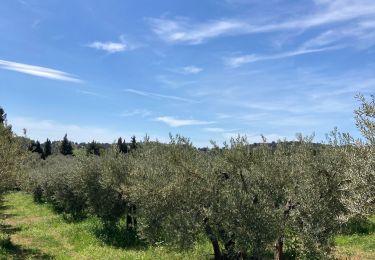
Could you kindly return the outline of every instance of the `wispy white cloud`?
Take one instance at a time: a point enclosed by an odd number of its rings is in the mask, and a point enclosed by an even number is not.
[[[271,125],[281,126],[292,127],[296,127],[297,129],[300,127],[310,127],[313,129],[318,126],[324,123],[324,120],[321,119],[310,115],[304,115],[302,116],[289,116],[279,117],[271,119],[270,119],[266,122]]]
[[[332,47],[328,47],[316,49],[304,49],[304,48],[292,51],[279,53],[271,55],[255,55],[257,54],[246,55],[228,58],[226,58],[226,64],[231,67],[235,68],[245,64],[257,62],[259,61],[270,60],[282,59],[290,57],[299,56],[312,53],[322,52],[326,51],[333,50],[340,48],[342,46],[330,46]]]
[[[9,123],[10,122],[15,133],[21,136],[23,135],[23,129],[26,128],[27,132],[27,136],[34,140],[38,140],[42,142],[48,138],[51,140],[61,140],[67,132],[69,140],[76,142],[90,142],[93,140],[100,142],[112,143],[116,141],[118,137],[122,137],[129,141],[132,136],[136,136],[136,140],[142,140],[146,135],[152,140],[156,140],[167,143],[169,139],[167,134],[164,136],[158,136],[145,132],[134,131],[129,129],[117,129],[93,125],[84,125],[68,123],[65,123],[53,120],[36,118],[32,117],[14,116],[8,115]]]
[[[187,74],[197,74],[203,71],[203,68],[198,67],[194,66],[185,66],[187,67],[183,67],[180,71],[182,72],[180,73]]]
[[[224,36],[231,35],[250,34],[266,32],[288,30],[302,30],[334,23],[339,23],[356,19],[363,19],[375,15],[375,2],[371,0],[343,0],[319,1],[316,2],[316,8],[311,14],[284,21],[279,21],[276,23],[270,23],[252,22],[248,20],[240,19],[222,19],[210,21],[202,23],[196,23],[187,19],[180,18],[176,19],[155,18],[149,19],[153,32],[166,42],[173,43],[180,43],[199,44],[209,39]]]
[[[243,22],[234,20],[229,20],[211,21],[207,23],[203,24],[197,24],[191,27],[191,23],[185,19],[175,19],[177,20],[153,18],[149,20],[151,24],[153,32],[165,41],[170,43],[187,42],[185,43],[197,44],[201,43],[205,40],[227,34],[237,34],[242,32],[244,27],[247,27],[247,24]]]
[[[130,93],[146,97],[156,98],[163,99],[167,99],[179,101],[186,102],[197,103],[198,101],[190,99],[177,96],[170,95],[166,95],[157,93],[143,91],[132,89],[124,89],[124,91]]]
[[[363,45],[367,47],[375,44],[375,20],[365,20],[349,26],[344,26],[337,28],[327,30],[315,37],[307,41],[303,44],[303,48],[319,48],[339,43],[345,46],[361,47]]]
[[[298,95],[299,98],[292,100],[277,100],[273,102],[272,101],[260,102],[252,101],[254,102],[241,102],[239,101],[237,105],[241,107],[253,109],[260,111],[263,113],[245,115],[247,117],[242,119],[249,121],[256,120],[265,120],[270,121],[267,118],[267,114],[271,113],[287,112],[293,114],[319,113],[346,112],[353,110],[352,104],[348,104],[347,102],[336,99],[331,99],[323,97],[318,100],[313,99],[303,95]]]
[[[157,81],[171,88],[178,88],[183,87],[197,83],[197,81],[191,80],[185,81],[187,80],[181,80],[179,77],[178,79],[169,77],[165,75],[157,75],[156,78]],[[177,73],[183,73],[181,69],[173,69],[169,71],[171,71]]]
[[[142,46],[141,44],[133,42],[134,41],[131,42],[127,39],[126,39],[124,35],[121,35],[118,41],[109,41],[103,42],[99,41],[95,41],[86,45],[88,47],[93,48],[99,50],[105,51],[110,54],[120,52],[128,51],[136,49]]]
[[[26,64],[10,61],[4,60],[0,60],[0,68],[19,72],[35,76],[40,77],[56,80],[64,81],[68,81],[78,83],[82,83],[83,81],[79,79],[68,73],[62,71],[44,67]]]
[[[92,91],[81,90],[77,90],[75,91],[79,94],[91,96],[98,97],[104,97],[103,95]]]
[[[119,42],[100,42],[96,41],[87,45],[88,47],[93,48],[100,50],[103,50],[109,53],[123,52],[123,51],[127,50],[127,46],[125,43]]]
[[[170,71],[178,74],[189,75],[198,74],[202,72],[203,70],[203,68],[192,65],[190,65],[188,66],[176,68],[168,69]],[[195,81],[191,81],[185,82],[176,81],[168,79],[169,78],[164,75],[160,75],[156,77],[159,81],[168,85],[185,85],[193,83],[195,83]]]
[[[375,89],[375,78],[353,78],[355,79],[347,78],[341,78],[341,82],[339,78],[331,80],[335,83],[333,89],[327,89],[316,91],[311,92],[311,90],[306,93],[314,100],[320,101],[326,99],[328,97],[333,98],[337,96],[343,95],[348,96],[348,95],[354,97],[358,92],[371,94],[371,89]],[[326,82],[325,85],[329,85],[330,82]],[[324,103],[327,105],[329,104]]]
[[[135,110],[130,110],[124,111],[121,113],[120,114],[121,117],[129,117],[136,116],[145,117],[149,116],[153,114],[151,111],[144,109],[133,109]]]
[[[9,119],[16,133],[22,134],[22,129],[25,128],[27,129],[27,135],[33,139],[43,141],[47,138],[54,140],[61,140],[63,136],[67,133],[69,139],[78,142],[89,142],[93,140],[104,142],[112,143],[119,137],[124,135],[123,131],[118,131],[113,129],[94,126],[85,126],[74,124],[69,124],[58,122],[53,120],[49,120],[26,117],[10,117]]]
[[[216,123],[212,121],[203,121],[191,119],[177,119],[173,117],[165,116],[161,116],[163,117],[158,117],[154,119],[157,121],[163,122],[165,123],[172,127],[190,126],[193,125],[206,125]]]
[[[219,133],[223,132],[227,132],[229,131],[222,128],[205,128],[202,130],[209,132],[214,132]]]
[[[203,131],[210,132],[218,133],[231,132],[237,131],[240,129],[228,129],[213,127],[207,127],[202,129],[205,130]]]

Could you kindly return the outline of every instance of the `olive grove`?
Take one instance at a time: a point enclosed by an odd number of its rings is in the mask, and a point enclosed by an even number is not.
[[[203,151],[195,148],[187,137],[171,136],[168,144],[151,141],[147,138],[138,144],[133,137],[129,148],[121,139],[109,149],[102,150],[98,153],[88,152],[82,155],[51,155],[45,160],[35,158],[29,163],[22,187],[33,194],[35,201],[50,203],[57,211],[78,219],[95,214],[107,227],[125,225],[123,237],[132,232],[143,243],[188,248],[197,243],[210,243],[214,259],[328,259],[334,247],[334,235],[339,233],[348,221],[356,217],[364,217],[375,213],[375,106],[374,97],[369,101],[359,95],[360,106],[355,112],[356,123],[365,140],[356,140],[348,134],[339,133],[336,129],[328,134],[326,143],[314,143],[312,137],[299,134],[294,142],[280,141],[272,145],[266,142],[256,145],[251,144],[244,135],[233,138],[221,148],[213,143],[213,148]],[[13,183],[22,163],[23,154],[20,143],[15,138],[6,123],[0,124],[0,173],[2,190],[9,186],[6,182]]]

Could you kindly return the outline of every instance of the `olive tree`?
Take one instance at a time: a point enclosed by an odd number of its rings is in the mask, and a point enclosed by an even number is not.
[[[375,129],[375,97],[372,95],[370,100],[368,100],[362,95],[358,95],[357,99],[361,102],[359,107],[355,111],[356,124],[359,130],[365,139],[365,141],[350,139],[342,150],[341,156],[345,158],[347,165],[343,171],[345,178],[343,185],[345,192],[344,202],[351,216],[374,214],[375,212]]]
[[[87,201],[91,212],[101,218],[107,224],[116,222],[125,215],[127,202],[125,193],[129,169],[127,160],[125,154],[120,153],[117,149],[113,149],[99,157],[95,156],[91,156],[83,158],[82,177],[85,184],[84,191],[87,197]]]
[[[57,211],[71,214],[74,219],[83,217],[87,208],[87,195],[84,193],[85,183],[82,177],[82,171],[83,163],[78,159],[70,156],[56,155],[51,155],[45,160],[40,160],[30,167],[29,176],[33,194],[36,201],[45,201],[51,203]]]
[[[344,209],[340,199],[340,170],[342,165],[339,157],[328,156],[331,148],[315,145],[310,138],[301,138],[295,143],[280,142],[275,147],[265,144],[255,147],[250,145],[244,136],[233,140],[222,149],[214,149],[207,153],[201,152],[194,148],[188,140],[177,136],[169,144],[149,143],[135,153],[131,172],[130,197],[138,207],[139,232],[141,236],[152,242],[161,242],[189,246],[203,234],[211,243],[216,259],[233,259],[249,257],[260,259],[266,257],[271,247],[275,246],[275,258],[282,258],[284,242],[289,254],[303,258],[328,256],[332,244],[332,237],[339,225],[339,218]]]
[[[228,212],[222,216],[230,216],[222,222],[228,224],[227,233],[231,234],[231,243],[237,247],[236,252],[249,252],[253,258],[261,258],[265,256],[270,245],[274,246],[276,259],[282,258],[284,241],[287,246],[289,252],[299,256],[326,255],[331,247],[332,236],[338,227],[340,215],[343,209],[340,200],[340,178],[338,174],[339,167],[327,157],[323,148],[312,143],[312,138],[304,138],[300,136],[296,143],[280,142],[273,146],[268,144],[252,147],[245,138],[233,139],[223,152],[224,159],[229,165],[228,179],[231,183],[227,192],[227,197],[233,203],[223,203],[224,207]]]
[[[13,188],[19,186],[20,171],[24,162],[25,157],[27,156],[27,152],[22,148],[22,143],[20,139],[16,137],[12,131],[11,126],[7,124],[5,111],[0,107],[0,193]]]
[[[360,94],[356,96],[357,100],[361,102],[360,107],[355,110],[355,113],[356,125],[359,130],[362,134],[371,144],[375,144],[375,96],[371,94],[371,98],[372,99],[368,100],[362,95]]]
[[[202,194],[201,190],[209,190],[210,186],[206,183],[202,172],[197,171],[196,166],[202,162],[196,151],[186,139],[176,138],[168,145],[150,142],[144,144],[142,149],[135,150],[132,154],[133,158],[131,176],[129,188],[131,201],[137,206],[138,231],[140,236],[152,243],[157,242],[172,243],[184,246],[189,246],[196,240],[197,236],[201,233],[204,220],[201,209],[207,199],[205,194]]]

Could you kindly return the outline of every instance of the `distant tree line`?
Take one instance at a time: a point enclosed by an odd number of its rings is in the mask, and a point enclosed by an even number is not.
[[[92,142],[86,143],[75,144],[69,140],[67,134],[65,134],[62,140],[58,142],[54,142],[55,147],[55,153],[59,153],[65,156],[74,156],[74,150],[76,145],[77,149],[85,149],[87,155],[95,155],[99,156],[106,150],[110,149],[112,147],[106,143],[102,144],[97,142],[94,139]],[[53,153],[53,144],[48,138],[42,145],[39,141],[29,140],[28,151],[39,154],[42,159],[45,159]],[[132,135],[130,143],[126,143],[126,141],[119,137],[117,143],[117,147],[121,153],[125,154],[132,150],[134,150],[137,148],[137,144],[136,137]]]

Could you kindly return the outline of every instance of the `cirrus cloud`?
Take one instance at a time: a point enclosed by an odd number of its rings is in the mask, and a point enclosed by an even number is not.
[[[35,76],[40,77],[56,80],[64,81],[68,81],[78,83],[82,83],[83,81],[79,79],[68,73],[58,70],[45,67],[26,64],[10,61],[4,60],[0,60],[0,68],[19,72]]]
[[[162,117],[158,117],[154,120],[158,121],[163,122],[172,127],[190,126],[195,125],[206,125],[216,123],[212,121],[205,121],[190,119],[178,119],[173,117],[165,116],[160,116]]]

